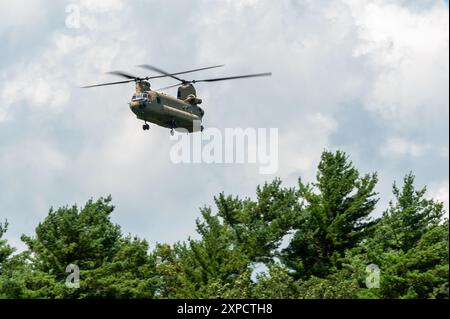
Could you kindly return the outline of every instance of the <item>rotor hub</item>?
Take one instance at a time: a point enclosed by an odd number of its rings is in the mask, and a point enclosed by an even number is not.
[[[148,91],[150,91],[151,87],[150,82],[142,80],[140,81],[136,81],[135,88],[136,86],[136,92],[138,93],[142,93]]]

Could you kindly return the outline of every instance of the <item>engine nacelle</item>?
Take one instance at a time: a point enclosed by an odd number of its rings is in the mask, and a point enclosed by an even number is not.
[[[179,87],[178,86],[177,98],[181,100],[185,100],[191,95],[195,97],[196,97],[196,91],[193,85],[191,84],[185,84]]]
[[[191,94],[183,101],[185,101],[191,104],[196,104],[194,105],[200,104],[202,103],[202,99],[197,98],[192,94]]]

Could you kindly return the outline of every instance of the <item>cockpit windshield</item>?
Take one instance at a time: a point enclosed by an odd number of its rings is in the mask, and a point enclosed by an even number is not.
[[[132,97],[132,101],[137,101],[148,100],[148,94],[146,93],[141,93],[137,94],[134,94]]]

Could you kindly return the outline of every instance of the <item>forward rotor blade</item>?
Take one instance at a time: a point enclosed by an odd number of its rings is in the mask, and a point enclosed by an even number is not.
[[[164,75],[148,77],[145,78],[146,80],[151,79],[160,78],[170,76],[184,74],[204,70],[221,67],[225,66],[223,65],[215,65],[217,66],[213,66],[201,68],[184,71],[181,72],[171,73],[168,75]],[[148,69],[146,66],[148,65],[139,65],[137,66],[142,67]],[[152,68],[151,70],[153,70]]]
[[[270,76],[273,74],[269,72],[270,73],[265,73],[253,74],[237,76],[226,77],[216,78],[207,79],[199,80],[193,80],[192,83],[201,82],[212,82],[228,80],[244,78],[259,77],[266,76]]]
[[[121,71],[110,71],[112,72],[107,72],[107,73],[115,75],[129,79],[139,79],[139,77],[137,77],[131,74]]]
[[[177,77],[173,74],[171,74],[163,70],[153,66],[146,64],[143,65],[137,65],[140,67],[157,72],[164,75],[165,76],[171,77],[183,83],[186,81]]]
[[[117,82],[113,82],[98,84],[86,86],[80,87],[83,88],[89,88],[103,86],[114,85],[127,83],[136,81],[133,78],[132,80],[122,81]]]

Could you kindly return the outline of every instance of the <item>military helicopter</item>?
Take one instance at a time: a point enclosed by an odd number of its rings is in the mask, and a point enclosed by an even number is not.
[[[89,88],[129,83],[135,81],[135,91],[129,103],[130,109],[139,119],[144,121],[142,128],[145,131],[150,129],[148,122],[170,129],[171,136],[174,134],[174,129],[181,128],[185,129],[190,133],[200,130],[203,131],[203,125],[194,125],[201,122],[205,112],[199,105],[202,103],[202,99],[198,98],[193,84],[201,82],[213,82],[253,77],[270,76],[272,73],[262,73],[204,79],[198,80],[186,80],[179,77],[179,75],[194,72],[221,67],[225,65],[218,65],[194,69],[180,72],[172,73],[167,72],[159,68],[146,64],[137,66],[139,67],[159,73],[161,75],[142,77],[138,77],[123,71],[113,71],[108,73],[125,78],[127,80],[122,81],[97,84],[81,87],[84,88]],[[169,77],[181,82],[180,83],[159,89],[157,91],[151,90],[151,86],[149,80],[158,79],[158,78]],[[177,98],[158,91],[164,90],[178,86]]]

